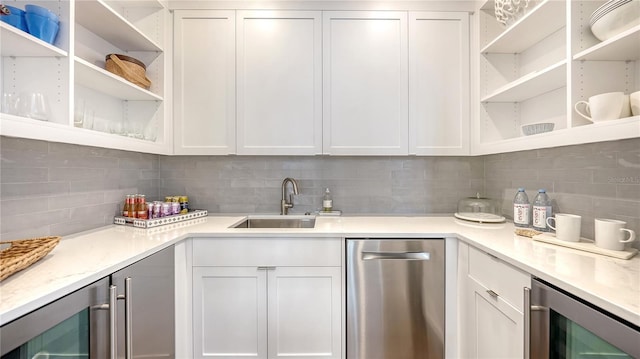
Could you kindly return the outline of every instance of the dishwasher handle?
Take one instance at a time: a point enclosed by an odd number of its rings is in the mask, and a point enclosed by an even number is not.
[[[377,252],[363,251],[361,256],[362,260],[420,260],[425,261],[430,260],[430,252]]]

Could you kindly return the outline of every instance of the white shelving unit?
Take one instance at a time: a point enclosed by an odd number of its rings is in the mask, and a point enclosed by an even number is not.
[[[493,13],[493,2],[489,1],[480,7],[478,26],[480,69],[479,73],[480,103],[472,152],[476,154],[487,154],[629,138],[640,137],[640,116],[591,124],[574,113],[573,104],[599,93],[615,91],[635,92],[640,86],[640,25],[628,30],[604,42],[600,42],[590,33],[589,19],[590,13],[606,1],[544,0],[505,30],[498,25]],[[524,136],[520,131],[520,125],[538,122],[555,122],[555,131],[531,136]]]
[[[573,60],[600,61],[635,61],[640,59],[640,24],[638,26],[623,32],[612,38],[597,44],[573,56]]]
[[[167,133],[170,126],[165,116],[165,88],[167,72],[163,49],[169,37],[165,28],[169,11],[157,0],[120,1],[84,0],[60,0],[37,3],[51,9],[60,16],[61,27],[55,44],[51,45],[0,21],[0,48],[2,59],[2,91],[17,96],[22,93],[41,92],[46,96],[51,108],[49,121],[39,121],[17,115],[9,109],[2,109],[0,116],[0,135],[161,154],[171,154],[171,140]],[[103,69],[105,55],[110,53],[122,53],[142,60],[147,66],[147,73],[154,83],[149,91]],[[74,114],[80,105],[85,107],[85,101],[92,104],[91,115],[100,118],[101,126],[90,129],[74,127]],[[109,123],[115,123],[124,128],[127,123],[137,130],[137,137],[123,136],[127,131],[113,132]],[[21,8],[32,1],[19,0],[14,4]],[[157,135],[152,132],[157,127]]]
[[[0,22],[0,35],[1,43],[0,51],[3,57],[7,56],[20,57],[67,57],[68,53],[61,49],[37,38],[4,22]]]
[[[544,69],[524,76],[498,89],[492,93],[484,97],[480,102],[520,102],[562,87],[566,85],[566,60],[559,63],[555,64]]]
[[[115,11],[107,4],[101,0],[83,1],[76,1],[76,22],[115,46],[120,49],[126,51],[162,51],[162,47],[153,40],[143,33],[134,25],[120,14]],[[153,7],[158,5],[157,1],[150,1],[151,6]],[[140,2],[135,2],[134,5],[141,6]]]
[[[532,9],[503,32],[487,44],[480,52],[483,53],[520,53],[529,48],[543,39],[564,27],[566,18],[566,7],[564,1],[550,0],[545,0]],[[484,6],[484,10],[489,10],[489,6]],[[490,10],[494,9],[491,5]]]
[[[162,97],[148,90],[142,88],[122,78],[92,64],[76,56],[74,69],[75,71],[76,83],[88,88],[90,88],[115,98],[128,101],[163,101]]]

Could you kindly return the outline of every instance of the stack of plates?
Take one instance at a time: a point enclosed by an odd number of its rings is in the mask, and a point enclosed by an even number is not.
[[[590,18],[590,27],[595,37],[602,41],[604,41],[622,32],[640,24],[640,0],[609,0],[593,12]]]

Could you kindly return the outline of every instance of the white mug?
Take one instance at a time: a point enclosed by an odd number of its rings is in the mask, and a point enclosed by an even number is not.
[[[640,116],[640,91],[635,91],[637,92],[634,92],[629,95],[630,99],[630,102],[631,112],[633,116]]]
[[[607,249],[620,251],[624,250],[625,243],[629,243],[634,241],[636,237],[635,231],[623,227],[628,223],[623,221],[611,219],[599,219],[595,219],[595,242],[596,246]],[[629,232],[629,236],[626,240],[625,232]]]
[[[551,228],[556,231],[556,238],[560,240],[572,242],[580,242],[581,222],[581,216],[577,215],[557,213],[552,217],[548,217],[546,220],[546,224]],[[550,220],[552,220],[555,222],[555,226],[551,225]]]
[[[575,104],[574,108],[577,113],[586,119],[592,122],[597,122],[617,119],[631,116],[630,100],[628,95],[626,95],[622,92],[610,92],[591,96],[588,101],[579,101]],[[579,105],[584,105],[586,114],[582,112],[578,109]]]

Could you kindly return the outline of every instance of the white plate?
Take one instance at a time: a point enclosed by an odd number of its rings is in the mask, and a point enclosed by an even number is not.
[[[500,223],[506,221],[505,217],[489,213],[482,213],[466,212],[461,213],[456,213],[453,215],[457,218],[476,222],[485,223]]]
[[[595,37],[602,41],[604,41],[622,32],[640,24],[640,0],[634,0],[621,6],[620,6],[605,14],[593,23],[591,30]]]

